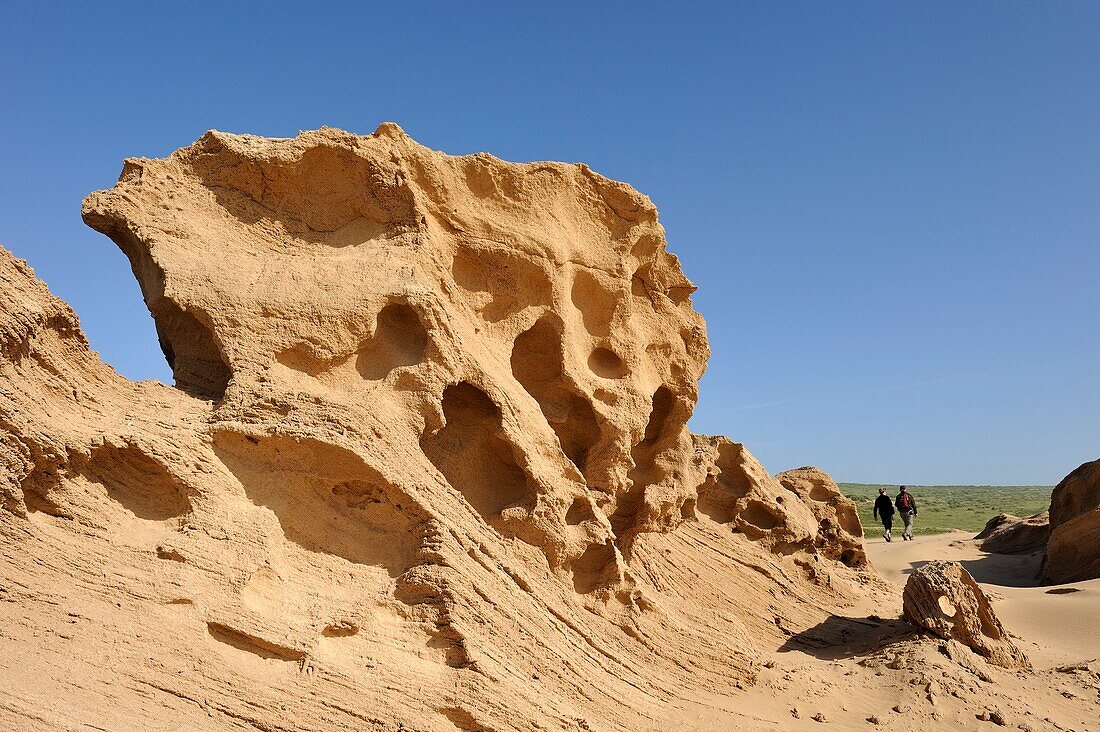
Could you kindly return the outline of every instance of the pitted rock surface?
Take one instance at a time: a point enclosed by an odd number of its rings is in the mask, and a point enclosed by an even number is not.
[[[128,159],[117,186],[86,198],[84,221],[113,239],[131,261],[178,388],[123,380],[90,350],[74,313],[7,252],[0,256],[0,415],[3,419],[0,551],[0,618],[7,633],[42,638],[31,652],[0,659],[11,700],[0,719],[29,720],[17,701],[48,682],[51,659],[65,658],[79,692],[58,685],[57,695],[72,700],[46,723],[61,727],[94,718],[102,727],[126,729],[167,721],[190,728],[486,730],[662,729],[667,700],[683,693],[719,693],[756,678],[761,643],[779,645],[784,625],[810,625],[867,581],[857,519],[828,477],[816,470],[775,478],[740,444],[687,431],[708,354],[705,326],[689,298],[692,292],[648,198],[581,165],[507,163],[486,154],[451,157],[419,145],[390,123],[367,137],[325,128],[282,140],[212,132],[166,159]]]

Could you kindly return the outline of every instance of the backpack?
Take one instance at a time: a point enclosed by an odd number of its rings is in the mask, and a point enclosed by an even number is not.
[[[911,497],[908,493],[904,493],[899,496],[898,500],[900,505],[903,510],[910,511],[912,510],[912,504]]]

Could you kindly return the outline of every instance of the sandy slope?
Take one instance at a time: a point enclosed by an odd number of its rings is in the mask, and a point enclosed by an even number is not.
[[[983,586],[994,602],[996,612],[1010,633],[1022,639],[1021,645],[1039,669],[1087,658],[1100,658],[1100,579],[1050,587],[1036,587],[1041,554],[1019,555],[988,554],[980,550],[969,533],[956,532],[933,536],[919,536],[910,542],[895,541],[889,544],[880,539],[867,540],[867,550],[874,566],[890,580],[903,585],[909,573],[922,563],[934,559],[959,560]]]
[[[984,554],[967,533],[959,532],[888,544],[879,538],[867,541],[868,555],[880,573],[897,586],[894,593],[876,594],[820,625],[798,631],[772,653],[773,668],[764,669],[759,685],[724,696],[702,695],[677,701],[671,720],[672,728],[694,730],[745,729],[775,730],[856,729],[926,730],[931,729],[994,730],[1000,727],[978,717],[989,709],[1002,713],[1008,729],[1057,730],[1100,730],[1100,666],[1093,662],[1090,671],[1069,672],[1058,669],[1100,657],[1100,579],[1053,588],[1033,586],[1040,557]],[[977,662],[977,674],[958,674],[958,666],[948,662],[934,639],[915,637],[898,617],[902,586],[912,569],[934,558],[961,561],[993,599],[999,618],[1036,665],[1034,673],[1011,673]]]

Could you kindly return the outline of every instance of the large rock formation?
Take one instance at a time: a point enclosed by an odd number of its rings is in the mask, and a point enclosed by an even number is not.
[[[980,547],[985,552],[1008,554],[1023,554],[1045,550],[1050,534],[1049,513],[1044,511],[1037,514],[1024,518],[1008,514],[1000,514],[989,520],[984,528],[974,538],[981,541]]]
[[[141,286],[178,388],[122,380],[89,349],[73,313],[6,252],[0,255],[0,461],[0,625],[7,640],[0,666],[7,693],[0,715],[10,728],[49,729],[85,723],[127,730],[166,720],[191,729],[561,730],[662,728],[668,698],[753,682],[760,645],[780,639],[784,625],[810,624],[847,598],[865,561],[855,512],[824,473],[805,469],[774,479],[739,443],[689,434],[687,427],[708,353],[704,324],[649,199],[580,165],[506,163],[485,154],[454,158],[428,150],[388,123],[366,138],[326,128],[281,140],[212,132],[164,160],[129,159],[115,188],[88,196],[83,217],[122,247]],[[32,701],[45,692],[67,702],[48,711]]]
[[[933,560],[915,570],[906,582],[903,594],[903,617],[912,624],[929,631],[942,638],[957,641],[969,647],[995,665],[1007,668],[1029,668],[1030,664],[1024,653],[1013,643],[997,618],[987,597],[965,568],[957,562]]]
[[[1042,581],[1047,584],[1058,584],[1100,578],[1100,459],[1081,465],[1060,482],[1053,492],[1049,513],[1051,530],[1042,572]]]

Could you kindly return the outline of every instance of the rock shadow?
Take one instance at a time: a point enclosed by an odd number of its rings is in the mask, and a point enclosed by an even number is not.
[[[978,583],[1009,587],[1035,587],[1040,585],[1040,575],[1042,563],[1042,552],[1027,555],[987,554],[977,559],[957,560]],[[910,563],[910,567],[901,572],[908,576],[929,562],[923,560]]]
[[[390,302],[378,313],[374,337],[362,347],[356,359],[356,368],[365,380],[383,380],[393,369],[405,366],[413,366],[423,362],[429,339],[427,332],[415,310],[405,302]]]
[[[489,523],[502,531],[501,514],[508,506],[534,504],[535,493],[524,470],[518,464],[512,445],[503,433],[500,409],[485,392],[465,381],[445,388],[442,401],[445,425],[436,432],[423,435],[420,441],[421,449],[450,485],[459,491],[476,511]]]
[[[545,419],[557,437],[562,451],[587,480],[587,465],[589,454],[599,443],[601,434],[598,418],[592,405],[579,389],[566,378],[563,353],[563,336],[560,322],[553,316],[548,315],[541,318],[529,329],[518,336],[514,343],[510,361],[514,377],[538,403]]]
[[[223,397],[232,377],[232,372],[215,338],[211,325],[166,297],[161,297],[150,305],[161,349],[170,368],[177,388],[199,398],[217,401]]]
[[[108,443],[94,448],[87,460],[74,461],[77,472],[91,482],[99,484],[105,489],[107,496],[138,518],[153,521],[164,521],[181,518],[191,512],[191,505],[186,486],[171,474],[165,466],[134,445],[119,447]]]
[[[354,563],[384,568],[394,579],[413,566],[419,543],[419,524],[425,517],[423,511],[401,490],[351,452],[336,446],[306,438],[250,436],[230,431],[216,433],[214,444],[215,453],[240,482],[251,503],[270,509],[276,516],[286,539],[309,551],[333,555]]]
[[[820,623],[792,636],[779,648],[779,652],[801,652],[819,659],[832,661],[868,655],[916,635],[915,629],[907,622],[901,619],[884,619],[873,616],[862,618],[853,618],[831,615]]]
[[[217,622],[207,622],[207,630],[210,636],[217,641],[241,651],[250,653],[264,659],[292,662],[302,662],[306,657],[306,653],[300,650],[281,645]]]

